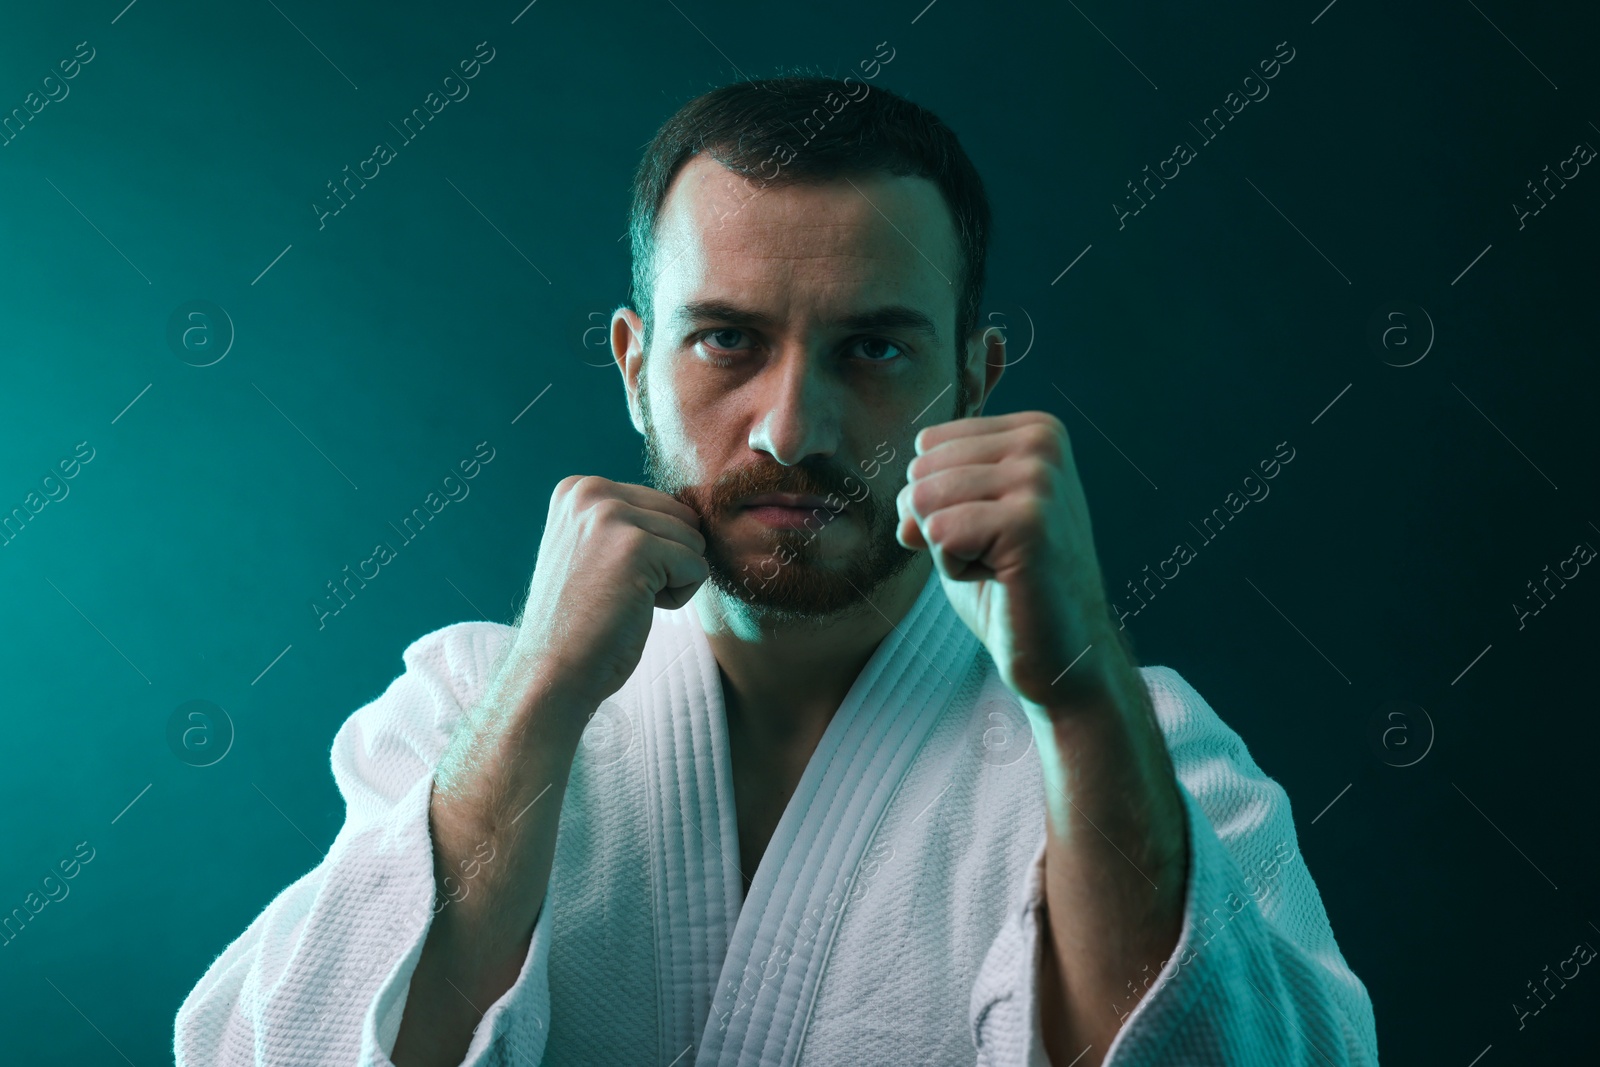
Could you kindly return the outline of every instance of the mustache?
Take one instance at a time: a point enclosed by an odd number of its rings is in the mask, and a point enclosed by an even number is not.
[[[789,468],[772,463],[757,463],[725,473],[710,486],[705,488],[686,486],[671,495],[704,517],[725,514],[741,499],[763,493],[789,493],[811,495],[839,501],[837,511],[849,506],[872,512],[877,504],[870,495],[857,500],[856,495],[864,483],[847,469],[828,462],[816,462]]]

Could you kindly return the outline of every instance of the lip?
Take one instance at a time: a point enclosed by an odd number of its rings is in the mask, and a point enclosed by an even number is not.
[[[799,509],[829,508],[825,498],[804,494],[782,493],[767,493],[751,497],[740,503],[743,508],[766,507],[781,507]]]

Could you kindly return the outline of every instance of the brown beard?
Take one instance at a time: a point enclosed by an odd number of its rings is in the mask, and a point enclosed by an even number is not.
[[[830,620],[875,610],[869,602],[882,585],[903,571],[919,554],[901,545],[895,535],[900,520],[893,498],[899,487],[886,479],[872,482],[825,457],[812,456],[789,468],[767,457],[723,474],[709,487],[691,484],[673,458],[663,453],[652,420],[644,373],[640,372],[639,397],[645,429],[645,474],[649,485],[677,499],[701,515],[710,583],[723,593],[750,606],[759,617],[773,621]],[[738,508],[736,501],[768,491],[807,494],[829,499],[831,506],[816,509],[804,528],[771,529],[764,551],[746,563],[739,563],[722,532],[725,522]],[[866,549],[843,561],[823,562],[816,542],[833,520],[861,522],[869,541]]]

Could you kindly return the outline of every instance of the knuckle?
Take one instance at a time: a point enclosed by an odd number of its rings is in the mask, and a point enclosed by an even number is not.
[[[627,524],[622,529],[618,537],[630,557],[637,559],[647,554],[655,539],[650,533],[641,527],[635,525]]]
[[[581,505],[586,506],[593,503],[596,499],[604,494],[605,479],[592,475],[583,475],[577,477],[572,489],[572,494]]]
[[[562,478],[555,485],[552,491],[550,499],[551,506],[555,507],[569,495],[583,476],[574,474]]]
[[[1025,469],[1025,475],[1028,486],[1040,495],[1047,494],[1053,488],[1055,472],[1050,460],[1035,456],[1029,460]]]
[[[1059,462],[1064,452],[1065,440],[1065,429],[1055,416],[1045,413],[1045,420],[1032,424],[1029,428],[1029,443],[1033,452],[1051,462]]]
[[[597,522],[604,524],[611,524],[621,519],[625,509],[625,503],[616,497],[605,497],[596,501],[587,509]]]

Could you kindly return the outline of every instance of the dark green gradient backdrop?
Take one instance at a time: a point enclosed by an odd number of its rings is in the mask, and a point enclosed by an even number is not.
[[[1194,5],[652,2],[427,5],[78,1],[6,8],[0,40],[0,114],[20,108],[0,155],[0,513],[24,509],[0,555],[6,703],[0,915],[44,899],[45,876],[64,859],[76,875],[0,948],[0,1024],[8,1063],[149,1064],[169,1060],[172,1014],[209,962],[285,886],[319,861],[343,820],[327,757],[336,727],[398,674],[406,643],[451,621],[511,618],[531,572],[551,488],[570,472],[639,480],[641,453],[598,330],[627,290],[626,189],[640,147],[678,104],[717,83],[798,66],[842,75],[893,49],[874,81],[931,107],[955,128],[984,175],[997,213],[986,312],[1011,336],[1013,359],[989,412],[1046,407],[1071,431],[1111,595],[1132,611],[1129,583],[1188,543],[1195,555],[1127,623],[1143,662],[1173,665],[1194,683],[1292,797],[1303,850],[1347,957],[1372,992],[1386,1062],[1497,1066],[1574,1059],[1593,1047],[1600,979],[1577,978],[1519,1031],[1512,1001],[1597,930],[1594,655],[1600,580],[1585,566],[1534,616],[1528,585],[1600,538],[1596,501],[1595,246],[1600,177],[1569,159],[1580,141],[1600,146],[1593,8],[1477,2]],[[483,43],[491,58],[408,144],[396,127]],[[336,616],[310,607],[381,541],[398,551]],[[336,216],[312,208],[382,140],[397,151]],[[1136,216],[1127,183],[1161,167],[1181,141],[1195,154]],[[1293,453],[1261,500],[1241,505],[1246,475],[1285,441]],[[1282,43],[1294,56],[1248,105],[1229,97]],[[393,528],[433,493],[448,502],[407,544]],[[1545,166],[1579,172],[1520,223]],[[197,300],[213,309],[183,345],[168,329]],[[1239,111],[1209,143],[1195,127],[1230,99]],[[1238,513],[1208,542],[1199,526],[1233,494]],[[196,699],[225,712],[186,719]],[[471,481],[445,480],[476,457]]]

